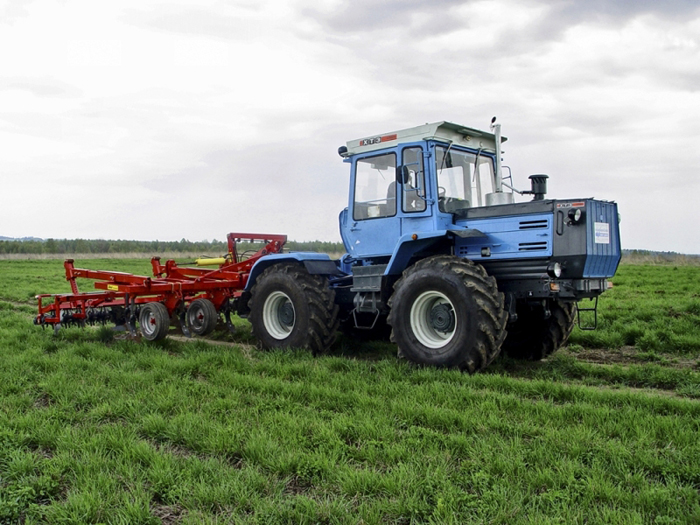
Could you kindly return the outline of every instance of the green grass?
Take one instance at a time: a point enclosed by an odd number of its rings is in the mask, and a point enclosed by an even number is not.
[[[67,291],[67,282],[47,275],[46,288],[37,290],[43,272],[62,271],[57,261],[0,261],[0,523],[679,523],[700,522],[700,373],[688,363],[692,352],[668,347],[652,353],[645,349],[633,364],[600,365],[582,360],[587,333],[576,332],[577,344],[542,363],[520,363],[502,358],[484,373],[472,375],[412,366],[395,358],[395,347],[386,343],[362,343],[342,338],[328,355],[314,358],[304,351],[262,352],[249,345],[250,335],[243,322],[232,346],[169,339],[157,344],[118,339],[107,329],[66,329],[56,336],[30,324],[34,310],[29,297],[38,292]],[[643,278],[665,280],[650,270],[622,266],[619,277],[623,283],[601,299],[601,317],[612,321],[602,329],[614,334],[611,312],[634,316],[633,303],[643,310],[661,294],[645,297]],[[100,267],[148,273],[148,261],[109,261]],[[693,302],[682,291],[674,290],[673,300]],[[656,326],[644,320],[642,328],[655,334]]]
[[[635,346],[641,350],[654,353],[666,353],[696,357],[700,351],[700,266],[642,266],[622,265],[613,281],[614,288],[600,297],[599,329],[593,332],[575,331],[569,342],[589,347],[602,348],[618,348],[625,345]]]

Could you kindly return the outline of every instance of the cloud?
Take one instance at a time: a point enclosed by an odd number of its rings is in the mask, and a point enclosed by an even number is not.
[[[4,5],[0,5],[0,24],[11,25],[16,21],[29,15],[28,6],[34,2],[31,0],[5,0]]]
[[[78,87],[50,78],[16,77],[0,77],[0,91],[11,90],[15,90],[26,91],[36,96],[43,97],[67,97],[72,98],[80,96],[82,92]]]
[[[669,0],[662,2],[651,0],[618,0],[614,1],[602,0],[588,0],[584,2],[578,2],[570,0],[562,0],[552,3],[554,15],[551,20],[566,25],[584,22],[615,24],[623,23],[641,15],[650,14],[662,19],[678,21],[686,20],[697,16],[700,11],[700,7],[695,0]]]
[[[251,38],[256,30],[256,24],[251,24],[251,19],[255,19],[260,14],[261,8],[259,4],[252,2],[247,3],[239,2],[232,4],[224,2],[215,2],[214,5],[181,5],[168,3],[159,5],[139,5],[138,9],[130,8],[125,10],[121,18],[125,23],[143,28],[177,34],[186,35],[202,36],[232,41],[238,41]]]
[[[518,187],[527,187],[529,173],[550,173],[550,196],[558,198],[592,196],[620,201],[625,247],[697,251],[697,241],[676,225],[700,220],[691,197],[700,189],[693,174],[700,161],[694,142],[700,131],[700,106],[697,102],[700,16],[694,2],[545,2],[536,0],[345,2],[339,0],[179,1],[147,4],[130,0],[115,4],[70,0],[60,3],[38,0],[29,5],[13,4],[17,14],[0,34],[0,45],[17,51],[0,56],[0,172],[4,185],[0,200],[0,235],[182,239],[220,238],[229,230],[287,233],[294,239],[338,240],[337,215],[347,203],[348,169],[335,152],[345,141],[444,119],[483,129],[496,114],[509,140],[504,147]],[[80,206],[83,220],[46,222],[36,210],[52,209],[58,199],[67,206]],[[666,210],[649,221],[649,210],[656,206]]]
[[[464,0],[391,0],[380,3],[372,0],[358,0],[351,2],[299,2],[297,6],[301,15],[315,19],[327,32],[339,35],[359,34],[369,37],[372,33],[379,34],[404,30],[409,37],[417,30],[424,31],[413,35],[419,38],[430,30],[450,30],[454,23],[450,16],[452,8],[465,4]],[[373,39],[366,41],[367,49],[371,49]]]

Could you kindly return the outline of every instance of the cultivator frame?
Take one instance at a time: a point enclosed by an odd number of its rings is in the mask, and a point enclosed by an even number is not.
[[[71,294],[37,294],[38,308],[35,324],[52,327],[56,333],[63,326],[104,324],[110,321],[119,326],[123,325],[135,336],[138,319],[143,337],[150,340],[160,339],[166,335],[171,322],[178,321],[184,335],[205,335],[213,329],[222,313],[230,331],[234,331],[230,315],[236,311],[235,302],[243,293],[254,264],[263,256],[282,252],[288,236],[272,234],[228,233],[228,252],[224,257],[215,259],[199,259],[194,263],[201,266],[215,264],[219,268],[211,269],[179,265],[172,259],[161,265],[161,257],[153,257],[151,261],[153,277],[118,272],[75,268],[73,258],[64,262],[66,277],[71,287]],[[248,258],[238,254],[237,243],[242,241],[266,243],[263,247]],[[77,278],[94,279],[97,292],[79,292]]]

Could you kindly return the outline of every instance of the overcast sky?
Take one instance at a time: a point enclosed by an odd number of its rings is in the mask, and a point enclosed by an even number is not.
[[[285,233],[293,240],[339,240],[337,214],[347,205],[348,167],[337,155],[337,147],[353,139],[444,119],[484,130],[496,114],[507,138],[504,157],[518,187],[527,190],[531,173],[548,173],[551,198],[595,197],[619,202],[623,247],[700,254],[700,10],[697,0],[586,1],[318,0],[61,1],[0,0],[0,235],[9,237],[224,240],[227,231]]]

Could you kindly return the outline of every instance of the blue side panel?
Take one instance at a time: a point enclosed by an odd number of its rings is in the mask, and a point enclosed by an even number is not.
[[[552,226],[553,214],[533,214],[470,220],[466,222],[468,228],[481,231],[487,237],[470,237],[464,238],[456,237],[455,244],[455,255],[473,260],[491,260],[542,257],[551,256],[553,247],[553,230]],[[482,251],[485,247],[490,249],[490,257],[482,257]]]
[[[584,278],[601,278],[612,277],[615,273],[621,257],[621,251],[617,207],[616,203],[590,200],[586,204],[587,245],[586,250],[587,256],[584,271]]]
[[[270,266],[281,262],[292,261],[302,262],[307,261],[332,261],[328,254],[309,252],[291,252],[293,253],[271,254],[260,258],[252,267],[249,278],[246,284],[245,291],[249,291],[254,284],[258,276],[266,269]]]

